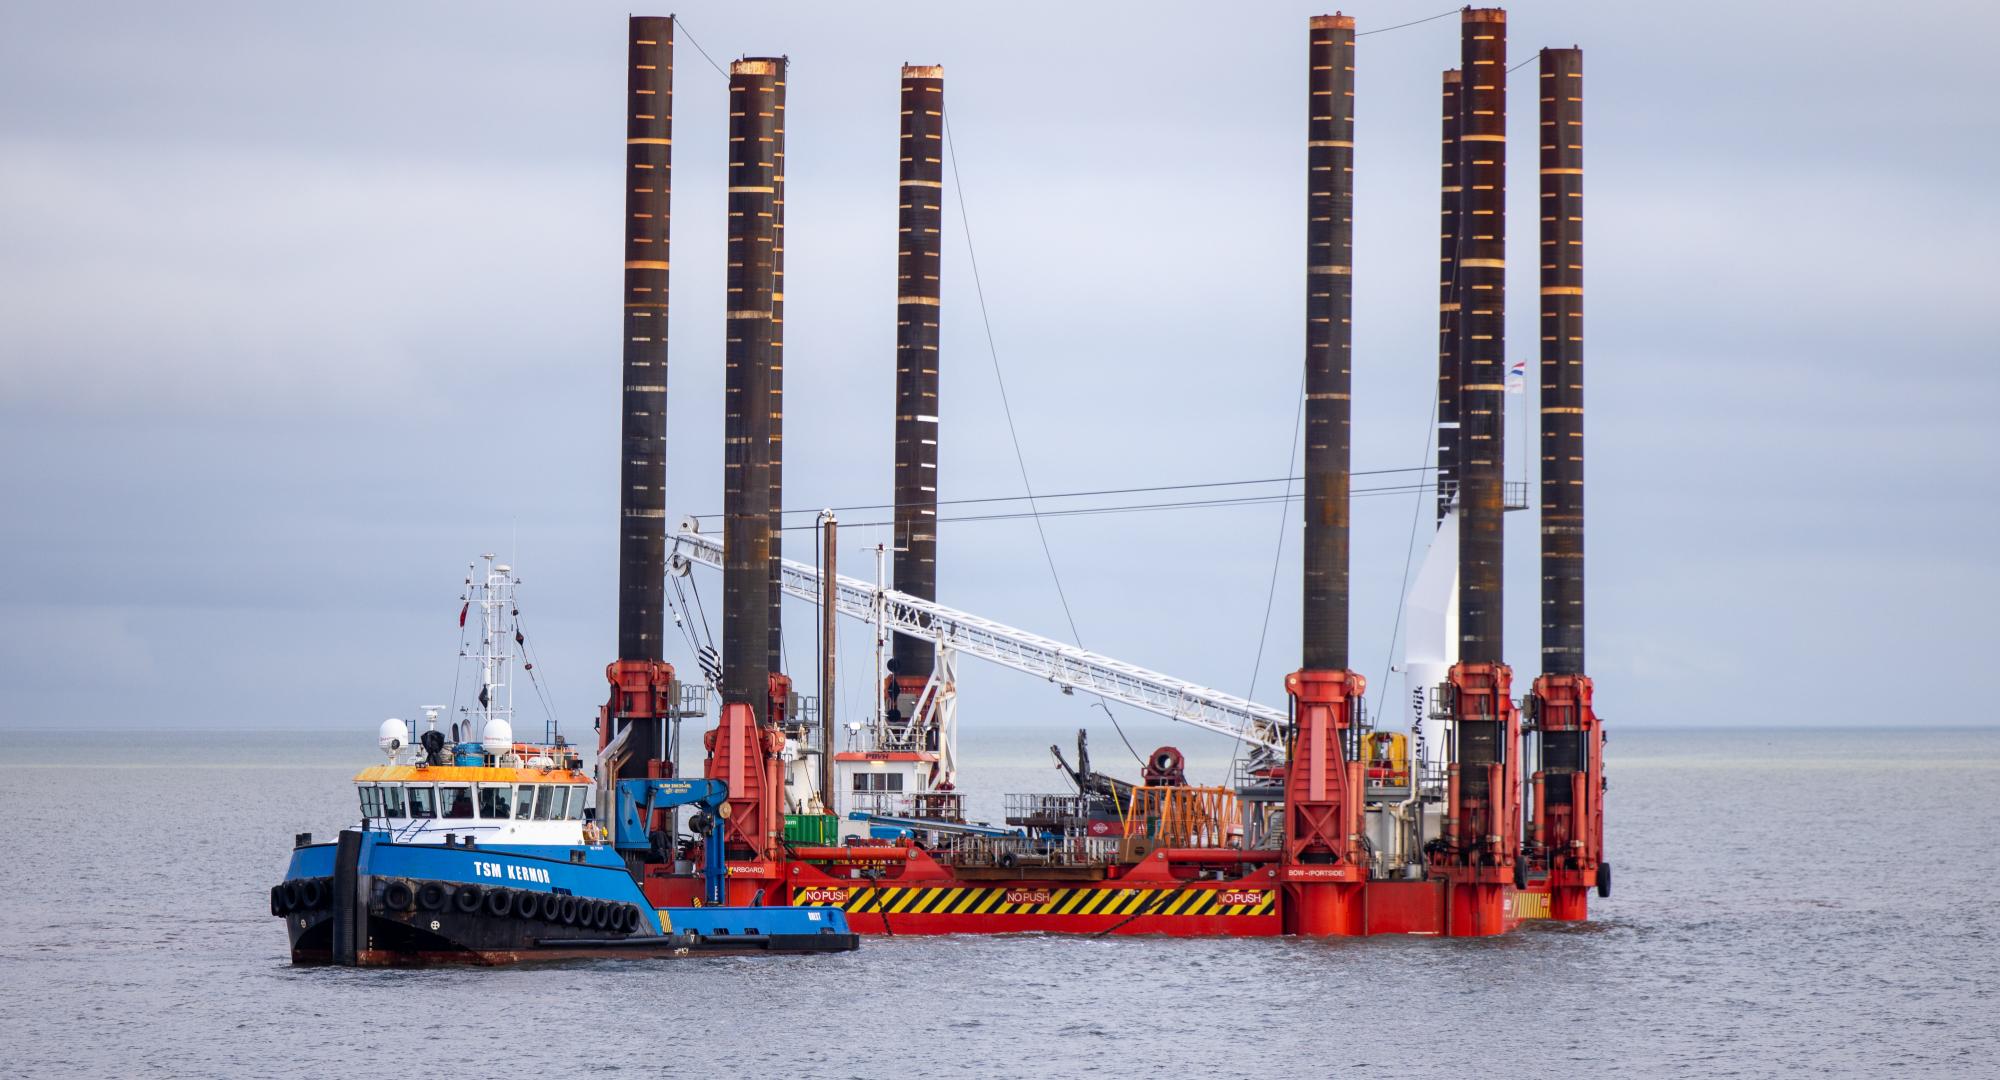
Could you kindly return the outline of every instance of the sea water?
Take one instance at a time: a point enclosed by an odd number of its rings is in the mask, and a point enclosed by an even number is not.
[[[1373,1075],[2000,1076],[2000,903],[2000,731],[1615,730],[1607,751],[1607,840],[1617,887],[1584,924],[1533,923],[1497,939],[1213,940],[1024,936],[868,938],[856,954],[400,971],[291,967],[284,928],[266,906],[297,831],[327,839],[359,817],[349,778],[376,759],[371,734],[17,733],[7,736],[0,807],[0,1019],[13,1076],[346,1076],[539,1078],[596,1072],[685,1077],[1284,1076]],[[967,733],[962,778],[974,815],[998,816],[1002,791],[1064,791],[1046,750],[1063,732],[1018,728]],[[1092,748],[1099,769],[1135,776],[1133,756],[1103,731]],[[1226,749],[1190,755],[1197,781],[1222,774]]]

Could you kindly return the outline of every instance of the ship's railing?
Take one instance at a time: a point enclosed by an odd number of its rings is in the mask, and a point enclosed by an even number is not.
[[[1529,508],[1528,495],[1528,481],[1503,481],[1503,511],[1525,510]],[[1459,487],[1455,481],[1441,480],[1439,485],[1447,502],[1455,500]]]
[[[1074,794],[1008,793],[1003,796],[1004,817],[1008,824],[1048,829],[1057,829],[1080,824],[1088,819],[1089,803],[1083,796]]]
[[[801,724],[788,722],[782,726],[788,749],[794,749],[805,752],[819,752],[822,748],[822,732],[817,724]]]
[[[877,726],[866,726],[847,732],[845,750],[853,752],[895,751],[900,752],[935,752],[939,749],[934,730],[916,722]]]
[[[854,791],[845,793],[847,808],[851,811],[894,817],[916,818],[958,823],[963,821],[963,794],[958,792],[921,792]]]
[[[1399,760],[1392,762],[1368,761],[1366,797],[1373,801],[1399,801],[1412,795],[1412,782],[1417,793],[1429,798],[1440,798],[1446,793],[1448,772],[1444,767],[1419,761]]]
[[[1413,772],[1410,762],[1405,759],[1386,759],[1376,758],[1365,761],[1367,796],[1371,798],[1381,798],[1408,793]]]
[[[1100,867],[1117,863],[1120,852],[1120,841],[1116,838],[1072,836],[1048,838],[955,836],[933,852],[951,865],[962,867],[988,867],[1006,869],[1048,867]]]
[[[1142,786],[1131,789],[1124,815],[1123,832],[1128,835],[1145,836],[1171,847],[1211,848],[1238,845],[1242,835],[1242,818],[1237,796],[1233,790],[1218,787],[1172,786]]]

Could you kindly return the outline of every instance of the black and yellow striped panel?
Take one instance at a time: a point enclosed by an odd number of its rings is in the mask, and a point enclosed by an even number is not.
[[[1115,916],[1267,916],[1275,914],[1276,889],[1079,887],[1075,888],[838,886],[797,890],[792,901],[795,906],[838,907],[850,914],[899,914]]]

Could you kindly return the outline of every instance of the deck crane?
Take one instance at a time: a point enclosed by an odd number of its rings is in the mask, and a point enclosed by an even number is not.
[[[1281,759],[1289,719],[1283,711],[874,584],[836,574],[835,604],[840,614],[882,625],[889,631],[933,639],[940,647],[940,667],[949,663],[946,653],[961,653],[1046,679],[1066,691],[1079,690],[1240,740],[1256,751]],[[691,562],[718,569],[722,566],[722,538],[700,532],[696,520],[688,518],[673,538],[670,566],[683,573]],[[816,604],[821,602],[820,574],[814,567],[783,559],[781,584],[786,594]]]

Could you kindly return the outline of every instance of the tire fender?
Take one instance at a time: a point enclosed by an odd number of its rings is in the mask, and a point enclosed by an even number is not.
[[[391,911],[408,911],[412,906],[416,898],[415,891],[406,881],[392,881],[385,886],[383,892],[383,906]]]

